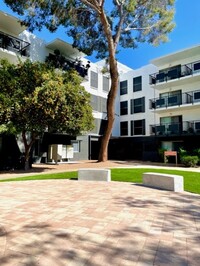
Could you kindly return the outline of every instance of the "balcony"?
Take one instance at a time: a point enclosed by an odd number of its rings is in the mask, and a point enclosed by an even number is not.
[[[196,90],[198,91],[193,91],[184,93],[180,93],[163,97],[156,98],[152,99],[150,99],[150,109],[160,109],[164,108],[166,109],[174,107],[180,107],[180,106],[184,107],[188,107],[192,105],[195,106],[196,104],[200,104],[200,90]]]
[[[185,121],[181,123],[167,123],[152,125],[150,125],[150,133],[151,135],[160,136],[171,136],[190,135],[196,135],[196,134],[200,135],[200,120],[196,120],[198,121]]]
[[[29,57],[30,55],[29,53],[30,43],[27,42],[15,37],[4,33],[0,31],[0,48],[6,49],[7,51],[11,51],[19,54],[23,56]]]
[[[195,79],[200,80],[200,61],[195,61],[197,62],[187,63],[189,64],[175,66],[168,69],[165,69],[161,70],[158,72],[150,75],[150,79],[149,81],[150,85],[155,85],[157,86],[162,85],[162,87],[165,87],[165,85],[172,82],[175,84],[172,85],[176,85],[175,83],[177,83],[181,85],[180,81],[183,80],[183,85],[185,81],[185,78],[198,76],[196,77],[199,77]]]
[[[73,61],[67,58],[61,54],[59,50],[55,50],[53,55],[51,52],[46,58],[46,62],[52,65],[53,67],[63,69],[61,70],[67,71],[73,69],[77,71],[80,76],[86,79],[88,78],[86,78],[88,75],[88,70],[90,67],[90,62],[88,61],[86,65],[83,65],[81,60],[77,60]]]

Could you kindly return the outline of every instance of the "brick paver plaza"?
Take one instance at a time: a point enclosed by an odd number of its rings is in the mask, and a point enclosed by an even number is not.
[[[192,265],[200,266],[200,196],[186,192],[182,193],[177,193],[153,189],[130,183],[81,181],[73,180],[49,180],[45,181],[8,182],[0,184],[0,266],[19,266],[23,265],[32,266],[69,266],[73,265],[80,266],[92,266],[161,265],[173,265],[177,266]]]

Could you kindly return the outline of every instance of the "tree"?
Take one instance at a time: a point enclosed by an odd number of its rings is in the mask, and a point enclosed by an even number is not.
[[[140,42],[146,42],[157,45],[163,42],[167,41],[167,34],[171,32],[174,27],[173,19],[174,13],[174,4],[175,0],[115,0],[111,1],[99,0],[54,0],[50,1],[46,0],[33,0],[25,1],[5,0],[5,3],[9,5],[12,9],[24,18],[24,23],[29,26],[29,30],[40,29],[45,25],[52,33],[62,24],[67,30],[67,34],[73,38],[73,45],[84,52],[89,55],[96,50],[98,58],[108,58],[109,69],[111,80],[111,87],[108,95],[107,104],[107,118],[108,116],[107,127],[104,132],[99,155],[99,161],[106,161],[108,145],[112,130],[115,118],[114,105],[117,93],[119,80],[118,73],[116,56],[120,47],[126,48],[129,47],[135,48]]]
[[[93,122],[92,109],[90,106],[90,96],[80,84],[82,79],[74,72],[65,72],[57,71],[51,68],[47,64],[37,62],[33,63],[28,60],[23,63],[21,62],[17,65],[12,64],[5,60],[0,60],[0,81],[0,132],[8,132],[16,134],[21,134],[24,145],[26,166],[28,163],[30,151],[37,137],[42,135],[45,131],[52,132],[63,132],[73,136],[80,134],[93,128]]]

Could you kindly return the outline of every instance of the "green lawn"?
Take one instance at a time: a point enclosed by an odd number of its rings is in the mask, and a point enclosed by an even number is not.
[[[135,168],[133,169],[111,169],[112,182],[113,181],[129,182],[138,183],[142,183],[142,174],[145,172],[155,172],[173,174],[180,175],[184,177],[184,190],[190,192],[197,193],[195,194],[200,194],[200,173],[197,172],[177,170],[156,169],[148,168]],[[74,172],[57,173],[51,174],[44,174],[40,175],[28,176],[16,178],[1,180],[0,181],[1,182],[15,181],[36,180],[58,179],[77,179],[77,171],[72,171]]]

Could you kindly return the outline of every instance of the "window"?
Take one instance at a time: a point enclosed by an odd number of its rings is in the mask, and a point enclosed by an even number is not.
[[[94,95],[91,95],[91,105],[93,110],[98,111],[98,96]]]
[[[120,102],[120,115],[127,115],[128,113],[128,101],[122,101],[124,102]]]
[[[136,113],[146,112],[145,111],[145,97],[141,97],[143,98],[131,99],[131,114]]]
[[[145,135],[145,120],[143,119],[144,120],[139,120],[131,121],[131,136],[136,135]]]
[[[103,113],[107,112],[107,99],[102,97],[99,97],[100,105],[100,110],[98,111],[103,112],[105,112]]]
[[[109,78],[105,76],[103,76],[103,91],[109,92],[110,87],[109,82]]]
[[[172,116],[168,117],[161,117],[160,120],[160,124],[165,126],[165,127],[167,131],[167,133],[172,134],[179,134],[182,129],[181,130],[182,126],[182,116]]]
[[[71,143],[73,147],[75,153],[76,152],[80,152],[80,141],[76,140],[71,140]]]
[[[127,80],[120,82],[120,95],[128,94],[127,93]]]
[[[164,101],[162,105],[164,106],[166,103],[166,106],[169,106],[180,105],[182,102],[181,90],[177,90],[179,91],[173,91],[166,93],[164,93],[160,94],[160,100],[163,100]],[[158,105],[157,103],[158,99],[156,102],[156,106]],[[160,107],[162,107],[161,105],[160,103]]]
[[[142,77],[140,76],[133,78],[133,92],[141,91],[142,89]]]
[[[124,122],[120,122],[120,135],[123,136],[128,135],[128,122],[126,121],[122,121]]]
[[[98,88],[98,74],[96,73],[97,72],[91,71],[90,76],[90,83],[91,87],[96,88]]]

